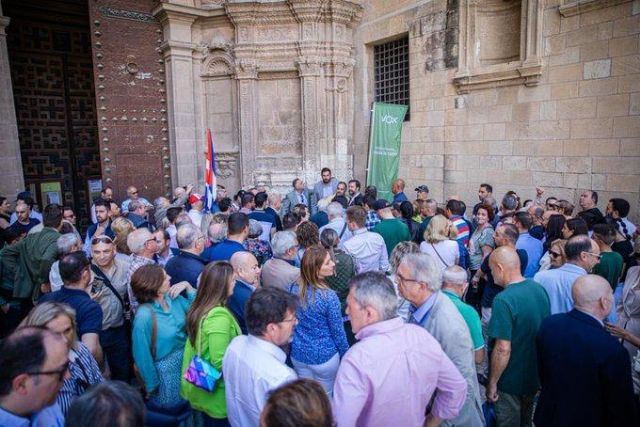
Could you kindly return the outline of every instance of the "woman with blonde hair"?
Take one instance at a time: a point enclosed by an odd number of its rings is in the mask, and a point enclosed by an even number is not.
[[[26,318],[22,322],[20,327],[44,327],[55,333],[60,333],[66,340],[69,352],[69,378],[65,379],[56,399],[58,404],[65,415],[74,399],[81,395],[91,386],[104,381],[99,366],[88,348],[76,338],[76,317],[75,310],[65,303],[49,301],[40,304],[33,308]]]
[[[436,215],[431,220],[424,233],[424,240],[420,245],[420,251],[429,254],[443,270],[448,267],[458,264],[460,252],[458,245],[455,239],[457,233],[456,229],[450,221],[443,215]]]
[[[235,284],[235,276],[233,268],[230,263],[223,261],[210,263],[206,266],[200,279],[197,295],[187,315],[186,328],[188,338],[185,347],[182,365],[181,396],[190,402],[192,408],[203,413],[204,426],[217,426],[228,425],[226,405],[224,379],[220,378],[217,382],[214,390],[210,392],[197,387],[186,380],[184,376],[194,356],[198,355],[215,367],[218,371],[222,373],[222,360],[225,352],[231,340],[242,333],[239,325],[231,311],[226,307],[226,301],[233,292]]]
[[[300,302],[296,315],[299,322],[295,329],[292,343],[291,356],[294,368],[300,377],[314,379],[320,382],[328,394],[331,395],[340,360],[348,349],[340,303],[338,296],[327,284],[326,278],[335,274],[335,264],[327,250],[319,246],[313,246],[306,249],[301,264],[301,276],[299,280],[289,286],[289,292],[299,296]]]
[[[114,242],[115,248],[116,246],[117,255],[124,256],[128,257],[131,253],[131,252],[127,244],[127,238],[130,233],[135,230],[134,224],[129,220],[123,217],[117,217],[111,224],[111,228],[115,235]]]

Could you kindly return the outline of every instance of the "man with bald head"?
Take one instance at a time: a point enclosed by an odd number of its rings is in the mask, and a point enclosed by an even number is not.
[[[559,268],[536,273],[534,280],[542,285],[549,297],[550,302],[551,314],[564,313],[571,311],[573,307],[572,287],[576,279],[581,276],[588,274],[592,269],[600,260],[600,251],[597,243],[585,235],[570,237],[565,246],[565,251],[567,262]]]
[[[261,270],[258,262],[255,256],[251,252],[242,251],[234,253],[231,257],[230,262],[234,269],[237,278],[233,293],[227,302],[227,306],[235,316],[242,331],[246,336],[247,330],[245,319],[245,307],[248,300],[251,295],[260,284],[260,274]]]
[[[399,203],[404,201],[408,201],[408,199],[404,192],[405,185],[405,181],[402,179],[397,179],[393,182],[392,187],[393,199],[392,204]]]
[[[486,389],[486,397],[488,402],[495,402],[497,425],[504,426],[528,426],[532,425],[533,401],[539,387],[536,359],[536,346],[535,337],[542,320],[550,314],[549,299],[544,289],[533,280],[524,278],[521,272],[520,259],[514,247],[502,246],[492,252],[489,264],[495,283],[505,289],[496,296],[492,305],[492,315],[488,326],[489,346],[491,353],[491,359],[489,379]]]
[[[603,320],[609,313],[614,301],[610,284],[602,277],[590,274],[578,277],[572,289],[574,307],[570,312],[553,315],[543,321],[537,336],[538,371],[542,388],[535,414],[535,424],[541,426],[638,426],[637,403],[634,398],[629,355],[620,342],[605,330]]]

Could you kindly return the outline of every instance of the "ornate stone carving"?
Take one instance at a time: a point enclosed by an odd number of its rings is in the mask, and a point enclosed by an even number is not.
[[[216,157],[215,161],[216,165],[217,177],[224,179],[235,177],[239,173],[238,164],[239,157],[239,153],[235,151],[231,152],[222,152],[218,151],[220,152],[216,152]]]

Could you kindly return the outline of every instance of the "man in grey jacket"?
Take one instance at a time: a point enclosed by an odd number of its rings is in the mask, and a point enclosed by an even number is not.
[[[332,177],[332,172],[330,168],[324,167],[321,171],[321,180],[316,183],[313,188],[313,192],[317,202],[331,195],[335,195],[338,184],[338,180],[334,177]]]
[[[459,414],[456,418],[446,421],[441,425],[454,426],[484,426],[484,420],[474,359],[474,350],[468,326],[451,300],[440,291],[442,283],[440,271],[435,262],[428,254],[420,253],[413,253],[404,256],[397,269],[396,278],[400,294],[411,303],[409,322],[420,325],[426,329],[440,344],[446,355],[450,358],[467,382],[467,396],[463,407]]]

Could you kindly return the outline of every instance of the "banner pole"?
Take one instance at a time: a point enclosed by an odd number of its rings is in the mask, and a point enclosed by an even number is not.
[[[372,159],[372,152],[373,136],[375,120],[375,112],[376,104],[377,103],[373,102],[373,106],[371,110],[370,127],[370,136],[368,150],[368,160],[366,172],[366,184],[369,185],[369,177]]]

